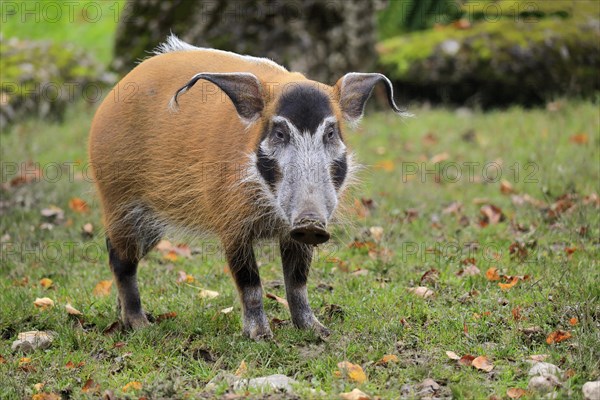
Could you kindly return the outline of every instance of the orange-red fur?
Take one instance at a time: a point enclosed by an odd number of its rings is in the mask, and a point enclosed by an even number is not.
[[[236,55],[208,50],[174,52],[157,55],[143,62],[122,79],[100,106],[93,120],[89,144],[89,152],[103,209],[107,234],[120,256],[132,259],[140,257],[139,237],[144,226],[169,226],[187,230],[216,233],[226,247],[235,246],[252,224],[265,216],[269,209],[261,205],[262,197],[258,182],[240,180],[240,173],[250,162],[248,155],[255,152],[263,129],[286,85],[295,82],[316,84],[330,96],[335,116],[341,121],[341,114],[338,103],[339,89],[308,80],[302,74],[289,72],[264,63],[244,59]],[[177,90],[186,84],[191,77],[200,72],[249,72],[259,77],[265,97],[265,108],[260,119],[248,126],[242,122],[229,98],[214,85],[206,81],[201,81],[179,98],[179,110],[175,112],[169,108],[169,102]],[[153,210],[152,214],[131,215],[135,205]],[[213,169],[230,165],[227,171],[218,173]]]

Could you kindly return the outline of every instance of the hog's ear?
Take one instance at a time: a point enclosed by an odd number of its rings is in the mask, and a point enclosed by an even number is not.
[[[339,95],[339,102],[344,118],[351,123],[355,123],[360,120],[364,112],[365,105],[377,83],[381,82],[385,84],[388,102],[393,111],[403,116],[411,115],[402,110],[395,104],[393,96],[393,87],[391,82],[385,75],[377,73],[360,73],[352,72],[345,75],[337,81],[335,86]]]
[[[186,92],[195,85],[198,80],[203,79],[211,82],[220,88],[230,98],[236,109],[238,114],[243,121],[249,124],[259,118],[264,108],[264,103],[261,84],[258,78],[252,73],[199,73],[193,76],[188,83],[177,91],[171,101],[171,109],[176,110],[178,106],[178,97]]]

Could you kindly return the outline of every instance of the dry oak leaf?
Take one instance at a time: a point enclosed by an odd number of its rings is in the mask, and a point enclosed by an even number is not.
[[[486,272],[486,278],[490,281],[496,281],[500,280],[500,277],[498,273],[498,269],[494,267],[490,267]]]
[[[396,355],[392,354],[385,354],[378,362],[378,364],[386,364],[394,362],[394,363],[399,361],[398,357]]]
[[[526,395],[527,393],[528,392],[523,389],[519,388],[509,388],[507,391],[507,396],[512,399],[518,399]]]
[[[133,381],[128,383],[121,389],[125,392],[139,390],[142,388],[142,383],[138,381]]]
[[[200,298],[210,299],[215,298],[219,296],[219,292],[205,289],[201,289],[198,294]]]
[[[34,394],[31,398],[31,400],[60,400],[63,398],[59,395],[54,393],[47,393],[46,392],[42,393]]]
[[[547,354],[541,354],[539,355],[530,355],[529,358],[534,361],[538,362],[542,362],[548,358],[550,356]]]
[[[383,237],[384,231],[383,227],[377,226],[372,226],[374,227],[370,227],[369,230],[371,237],[377,242],[381,241],[382,237]]]
[[[371,398],[370,396],[356,388],[350,392],[340,393],[340,398],[344,400],[370,400]]]
[[[420,287],[408,288],[408,291],[417,296],[425,299],[433,296],[434,292],[428,288],[423,286],[418,286]]]
[[[549,334],[546,340],[547,345],[548,344],[559,343],[568,339],[572,337],[571,333],[565,331],[559,330],[558,330]]]
[[[348,361],[343,361],[337,364],[337,365],[341,373],[346,375],[349,379],[356,382],[360,384],[364,383],[368,379],[364,371],[360,365],[354,364]]]
[[[503,290],[509,290],[517,284],[519,280],[519,277],[515,276],[514,276],[512,277],[511,277],[508,283],[498,283],[498,286]]]
[[[177,313],[175,312],[169,312],[158,315],[155,320],[157,324],[161,322],[168,319],[173,319],[177,317]]]
[[[465,355],[463,355],[458,361],[458,363],[464,366],[472,366],[472,363],[475,358],[475,357],[469,354]]]
[[[84,315],[78,310],[71,306],[69,303],[65,305],[65,308],[68,314],[71,315]]]
[[[82,232],[84,235],[91,236],[93,235],[93,231],[94,229],[92,224],[90,223],[85,223],[82,228]]]
[[[45,298],[37,298],[34,302],[35,307],[39,308],[43,310],[50,308],[54,306],[54,301],[47,297],[43,297]]]
[[[84,213],[89,211],[89,208],[86,202],[80,198],[76,197],[69,200],[69,208],[78,213]]]
[[[379,169],[383,170],[387,172],[391,172],[394,170],[395,166],[393,161],[389,160],[384,160],[377,162],[374,166],[375,169]]]
[[[509,181],[503,180],[502,180],[500,184],[500,189],[501,193],[506,195],[515,193],[514,192],[514,190],[512,186]]]
[[[177,254],[174,250],[170,250],[165,254],[163,256],[164,259],[170,261],[174,262],[175,261],[178,259]]]
[[[188,274],[184,271],[180,270],[179,272],[178,270],[178,275],[176,281],[178,283],[186,283],[190,284],[194,282],[196,280],[195,279],[192,274]]]
[[[239,366],[235,372],[235,375],[239,377],[244,375],[247,373],[248,369],[247,365],[245,361],[246,360],[242,360]]]
[[[472,360],[472,366],[478,369],[482,370],[486,372],[490,372],[494,367],[492,363],[484,356],[479,356]]]
[[[93,290],[93,295],[98,296],[106,296],[110,294],[111,288],[113,281],[111,280],[104,280],[97,283]]]
[[[92,393],[97,392],[100,390],[100,386],[93,379],[89,378],[87,380],[82,388],[82,392],[87,393]]]
[[[289,309],[289,305],[286,299],[280,297],[276,295],[271,293],[267,293],[266,296],[266,297],[279,303],[283,305],[284,307]]]
[[[461,358],[455,352],[451,351],[447,351],[445,352],[448,357],[453,360],[460,360]]]
[[[569,140],[571,143],[580,144],[587,144],[589,140],[588,134],[586,133],[577,133],[579,134],[575,134],[570,137]]]
[[[480,225],[485,226],[489,224],[497,224],[505,220],[505,216],[500,208],[492,204],[487,204],[482,206],[480,210],[481,217],[482,217]]]
[[[51,279],[47,278],[42,278],[39,283],[44,289],[48,289],[52,286],[53,282]]]

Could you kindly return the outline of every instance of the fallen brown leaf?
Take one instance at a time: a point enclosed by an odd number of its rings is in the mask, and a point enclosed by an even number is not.
[[[538,355],[530,355],[529,358],[537,362],[542,362],[548,358],[550,356],[547,354],[542,354]]]
[[[93,290],[93,295],[103,297],[103,296],[107,296],[110,294],[111,288],[113,281],[111,280],[104,280],[97,283]]]
[[[546,343],[549,344],[559,343],[568,339],[572,337],[571,333],[565,331],[559,330],[557,330],[548,335],[547,340],[546,338]]]
[[[31,400],[60,400],[63,398],[59,395],[54,393],[42,392],[44,393],[39,393],[32,395]]]
[[[286,308],[289,309],[289,305],[286,299],[280,297],[276,295],[271,293],[267,293],[266,296],[268,298],[272,300],[274,300],[282,305]]]
[[[43,310],[50,308],[54,306],[54,301],[47,297],[43,297],[45,298],[37,298],[34,302],[35,307],[39,308]]]
[[[484,356],[479,356],[472,360],[472,366],[478,369],[482,370],[486,372],[490,372],[494,367],[492,363]]]
[[[498,286],[503,290],[509,290],[513,287],[518,283],[519,279],[518,277],[514,276],[515,277],[511,277],[508,283],[498,283]]]
[[[142,389],[142,383],[137,381],[134,381],[127,383],[122,389],[124,392],[140,390]]]
[[[432,268],[424,273],[421,277],[420,282],[421,284],[428,283],[434,283],[438,281],[440,272],[436,269]]]
[[[399,361],[398,357],[396,355],[392,354],[385,354],[378,362],[378,364],[382,365],[383,364],[394,363]]]
[[[578,319],[575,317],[571,318],[570,317],[569,324],[572,326],[576,326],[578,323]]]
[[[474,356],[467,354],[468,355],[463,355],[458,361],[458,363],[464,366],[472,366],[472,363],[475,358]]]
[[[247,373],[248,369],[247,365],[245,361],[246,360],[242,360],[240,364],[235,373],[235,375],[239,377],[244,375]]]
[[[481,207],[480,212],[481,216],[480,225],[484,227],[490,224],[497,224],[505,220],[505,216],[500,208],[492,204],[486,204]]]
[[[514,192],[514,190],[510,182],[506,181],[507,180],[502,180],[500,184],[500,189],[501,193],[506,195],[513,194]]]
[[[418,286],[420,287],[408,288],[408,291],[417,296],[425,299],[433,296],[434,292],[428,288],[423,286]]]
[[[518,306],[514,308],[511,311],[513,318],[515,321],[519,321],[523,318],[520,312],[522,307]]]
[[[90,223],[85,223],[82,228],[82,232],[85,236],[89,236],[89,237],[93,236],[93,231],[94,229],[92,224]]]
[[[393,161],[389,160],[384,160],[377,162],[374,166],[375,169],[379,169],[383,170],[387,172],[391,172],[394,170],[395,166]]]
[[[219,292],[205,289],[200,289],[199,293],[198,294],[200,298],[210,299],[215,298],[219,296]]]
[[[99,391],[100,390],[100,386],[93,379],[89,378],[90,379],[87,379],[83,387],[82,388],[82,392],[87,393],[94,393]]]
[[[45,289],[49,289],[53,284],[53,283],[52,279],[46,278],[42,278],[39,283],[40,283],[40,287],[41,286]]]
[[[512,399],[518,399],[526,395],[527,393],[528,392],[523,389],[519,388],[509,388],[507,391],[507,396]]]
[[[340,398],[344,400],[370,400],[371,398],[370,396],[361,391],[357,388],[355,388],[350,392],[340,393]]]
[[[156,323],[159,323],[165,320],[177,318],[177,313],[175,312],[168,312],[158,315],[156,318]]]
[[[382,237],[383,239],[384,230],[382,227],[378,226],[372,226],[374,227],[370,227],[369,230],[371,237],[377,242],[381,241]]]
[[[85,201],[80,198],[76,197],[69,200],[69,208],[78,213],[85,213],[89,211],[89,207]]]
[[[65,307],[66,310],[69,315],[83,315],[81,312],[73,307],[72,306],[71,304],[66,304]]]
[[[451,351],[447,351],[445,352],[448,357],[453,360],[460,360],[461,358],[455,352]]]
[[[178,275],[176,281],[178,283],[188,283],[190,284],[194,282],[195,281],[195,277],[194,279],[193,275],[188,274],[184,271],[180,270],[179,272],[178,270]]]
[[[500,277],[498,273],[498,269],[494,267],[490,267],[486,272],[486,278],[490,281],[496,281],[500,280]]]
[[[570,136],[569,140],[571,143],[580,144],[586,144],[589,142],[589,138],[587,133],[579,133],[571,136]]]
[[[337,364],[337,365],[340,370],[340,372],[346,376],[351,380],[356,382],[360,384],[364,383],[368,378],[360,365],[354,364],[348,361],[343,361]]]

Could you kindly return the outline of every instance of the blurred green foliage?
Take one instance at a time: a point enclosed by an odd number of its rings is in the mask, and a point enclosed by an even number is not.
[[[66,0],[44,1],[12,0],[5,2],[2,6],[2,18],[0,26],[1,35],[6,39],[13,37],[21,39],[50,40],[56,43],[70,43],[84,49],[107,66],[112,58],[112,50],[117,23],[121,16],[126,0],[82,0],[72,1]]]
[[[436,24],[445,24],[459,17],[462,13],[459,5],[456,0],[390,0],[389,5],[379,12],[377,17],[378,21],[378,31],[380,39],[386,39],[407,32],[427,29],[432,27]]]
[[[458,103],[469,102],[485,106],[515,103],[531,104],[548,100],[555,96],[590,96],[600,90],[598,71],[600,67],[600,3],[593,0],[569,1],[491,1],[467,2],[461,6],[462,17],[450,24],[437,25],[432,29],[404,34],[382,41],[378,47],[382,68],[390,75],[408,96]]]

